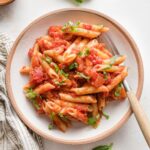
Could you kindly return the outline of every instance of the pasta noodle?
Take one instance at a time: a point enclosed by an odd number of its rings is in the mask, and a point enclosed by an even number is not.
[[[97,37],[108,32],[109,28],[103,25],[91,24],[80,22],[74,23],[70,21],[63,26],[51,26],[48,30],[48,34],[37,38],[32,48],[29,49],[28,54],[30,60],[30,64],[22,67],[20,70],[21,75],[28,75],[29,79],[28,83],[23,88],[26,98],[30,100],[38,113],[46,115],[50,120],[50,127],[55,126],[64,133],[71,127],[71,122],[76,121],[89,125],[95,128],[99,125],[102,115],[104,116],[104,108],[113,100],[120,101],[126,99],[126,92],[122,84],[122,82],[128,74],[127,67],[122,63],[126,60],[126,55],[115,56],[107,49],[105,43],[100,43]]]

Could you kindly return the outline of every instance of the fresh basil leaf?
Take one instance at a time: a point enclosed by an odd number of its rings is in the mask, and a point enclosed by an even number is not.
[[[72,70],[78,68],[78,64],[75,62],[71,64],[70,63],[69,70]]]
[[[88,120],[88,124],[91,125],[95,125],[97,120],[95,120],[97,119],[93,117],[89,117]]]
[[[35,99],[37,96],[37,94],[31,89],[33,88],[31,88],[27,90],[25,95],[26,95],[27,98],[31,100]]]
[[[81,51],[77,53],[78,56],[83,57],[88,56],[90,53],[90,49],[88,48],[86,48],[85,51]]]
[[[96,115],[96,120],[99,120],[100,116],[100,114]]]
[[[54,64],[55,72],[58,73],[59,72],[59,68],[57,64],[55,62]]]
[[[111,69],[112,65],[107,65],[101,70],[106,71],[109,69]]]
[[[55,79],[53,80],[54,82],[57,86],[61,86],[64,85],[65,81],[63,80],[59,82],[59,81]]]
[[[90,54],[90,50],[91,49],[87,48],[85,50],[84,56],[88,56]]]
[[[81,22],[79,21],[77,21],[76,24],[76,26],[79,26]]]
[[[83,3],[85,1],[83,0],[74,0],[78,3]]]
[[[120,91],[116,90],[114,94],[117,98],[118,97],[120,96]]]
[[[108,75],[106,71],[103,71],[104,79],[107,80],[108,79]]]
[[[113,143],[112,143],[108,145],[101,145],[94,148],[91,150],[112,150]]]
[[[72,32],[78,32],[77,27],[78,29],[78,21],[75,25],[72,21],[68,21],[62,28],[63,33],[65,30],[65,29],[69,28]]]
[[[77,72],[77,74],[78,76],[87,80],[91,79],[90,78],[90,77],[83,74],[84,73]]]
[[[60,86],[64,85],[65,81],[64,80],[60,82],[59,81],[58,86]]]
[[[83,54],[82,50],[81,52],[80,50],[77,54],[78,56],[82,56]]]
[[[107,120],[111,117],[107,114],[106,113],[106,112],[102,112],[103,115]]]
[[[68,118],[61,113],[58,114],[60,118],[64,121],[68,121]]]
[[[51,120],[54,120],[55,114],[54,112],[51,112],[49,116]]]
[[[61,69],[60,72],[60,74],[67,78],[68,78],[69,74],[65,72],[65,71]]]
[[[119,83],[114,93],[115,96],[118,97],[119,97],[121,93],[119,92],[121,92],[122,84],[123,83]]]
[[[70,27],[72,32],[78,32],[78,30],[76,26],[72,26]]]
[[[36,100],[34,99],[30,100],[32,101],[32,103],[37,110],[41,109],[40,108],[40,107]]]
[[[45,60],[49,65],[52,61],[52,59],[50,57],[46,56]]]
[[[53,124],[49,124],[48,127],[49,131],[50,130],[54,128]]]

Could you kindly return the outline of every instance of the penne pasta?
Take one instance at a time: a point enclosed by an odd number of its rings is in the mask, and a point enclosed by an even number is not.
[[[82,38],[80,37],[76,38],[76,39],[68,48],[64,53],[64,57],[65,57],[70,54],[71,54],[72,50],[78,47],[76,46],[80,44],[78,43],[80,43]]]
[[[104,108],[106,107],[106,98],[100,95],[98,95],[98,109],[101,113],[103,109]]]
[[[121,70],[123,70],[124,67],[122,66],[115,66],[107,65],[97,64],[99,65],[95,65],[93,69],[97,71],[98,72],[104,72],[102,71],[109,72],[117,72]]]
[[[50,50],[48,50],[44,51],[44,54],[49,56],[55,60],[56,61],[60,63],[64,62],[63,61],[63,56],[61,55],[59,55],[58,51],[57,51],[54,49]]]
[[[69,90],[72,92],[74,92],[78,95],[83,95],[95,93],[106,92],[108,92],[108,88],[105,86],[104,85],[97,88],[94,87],[90,85],[85,85],[87,86],[84,86],[80,88],[73,88]]]
[[[76,109],[80,111],[87,112],[92,112],[93,110],[93,109],[90,105],[86,104],[79,104],[67,101],[67,102],[63,100],[55,99],[51,99],[51,98],[49,99],[55,102],[55,103],[62,107],[71,107]]]
[[[46,103],[47,107],[50,107],[48,108],[57,114],[59,114],[59,112],[60,112],[62,108],[58,105],[55,103],[51,101],[47,102]]]
[[[49,83],[45,83],[40,85],[34,89],[34,92],[38,94],[42,94],[46,92],[50,91],[50,90],[55,88],[56,87]]]
[[[55,116],[54,119],[54,123],[61,131],[66,132],[67,128],[68,128],[68,124],[67,124],[61,120],[58,116]]]
[[[92,31],[81,28],[76,28],[76,31],[72,31],[71,29],[68,29],[63,32],[68,33],[69,33],[73,35],[86,37],[87,38],[92,39],[98,37],[101,33],[100,32]]]
[[[89,30],[100,32],[106,32],[110,29],[106,27],[105,27],[102,25],[92,25],[85,23],[80,22],[78,26],[80,28],[85,28]]]
[[[28,89],[35,87],[35,84],[31,82],[28,82],[27,84],[23,86],[23,90],[26,91]]]
[[[28,66],[24,66],[20,69],[20,73],[25,75],[29,75],[30,71],[31,68]]]
[[[92,49],[96,52],[97,52],[97,54],[100,58],[105,59],[109,59],[109,56],[105,53],[104,52],[99,50],[95,48]]]
[[[39,51],[39,47],[38,43],[35,43],[33,50],[33,56],[37,55],[37,54]],[[31,61],[32,61],[32,60],[31,59]]]
[[[96,102],[95,104],[92,104],[93,109],[92,116],[95,118],[96,122],[94,125],[95,129],[97,127],[100,120],[100,115],[98,110],[98,106]]]
[[[60,98],[63,100],[71,102],[82,103],[96,103],[96,99],[94,97],[90,96],[72,96],[68,94],[63,93],[59,93]]]
[[[109,85],[107,85],[108,90],[110,91],[115,87],[121,82],[122,82],[127,75],[128,75],[127,71],[127,67],[125,67],[125,69],[117,76],[113,79]]]
[[[118,56],[120,57],[114,58],[113,62],[114,60],[113,65],[118,65],[124,62],[126,58],[126,56],[125,55],[121,56]],[[107,59],[102,62],[105,64],[111,64],[112,62],[112,60],[111,59]]]
[[[59,116],[53,113],[53,118],[51,118],[53,122],[61,131],[65,132],[66,131],[68,127],[67,127],[66,123],[65,123],[58,117]],[[48,115],[46,116],[50,116],[50,113],[51,115],[53,111],[51,110],[48,103],[46,101],[43,106],[43,108],[44,112]]]
[[[58,80],[59,77],[57,73],[53,70],[47,62],[41,59],[40,60],[41,64],[44,70],[46,71],[50,78],[55,79],[53,78],[57,78]]]
[[[76,119],[86,124],[87,124],[87,119],[88,119],[86,114],[82,113],[76,109],[68,107],[69,108],[65,108],[60,112],[63,114],[67,114]]]

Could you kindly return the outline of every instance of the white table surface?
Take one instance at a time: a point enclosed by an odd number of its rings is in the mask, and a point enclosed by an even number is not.
[[[143,107],[149,118],[150,118],[150,100],[149,96],[150,88],[150,0],[89,0],[80,6],[76,6],[70,2],[72,0],[16,0],[11,4],[6,6],[0,7],[0,32],[5,32],[9,34],[14,40],[22,30],[25,27],[33,20],[38,17],[50,11],[62,8],[77,7],[83,7],[92,9],[97,10],[106,14],[117,20],[121,24],[127,29],[135,40],[140,50],[143,60],[145,71],[145,80],[144,87],[141,99],[141,103]],[[111,136],[104,140],[89,144],[83,145],[74,146],[70,145],[66,145],[57,143],[43,139],[44,145],[45,150],[86,150],[90,150],[94,147],[101,144],[105,144],[113,142],[114,143],[113,150],[147,150],[149,149],[138,126],[136,121],[133,115],[124,126]]]

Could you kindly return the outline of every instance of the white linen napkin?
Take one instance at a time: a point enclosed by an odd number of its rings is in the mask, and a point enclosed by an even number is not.
[[[13,42],[8,38],[9,37],[5,34],[0,33],[0,150],[43,150],[43,144],[40,136],[39,136],[26,127],[19,118],[13,109],[8,98],[5,83],[5,69],[7,58],[8,53]]]

